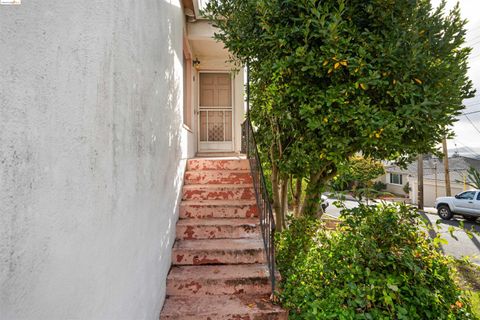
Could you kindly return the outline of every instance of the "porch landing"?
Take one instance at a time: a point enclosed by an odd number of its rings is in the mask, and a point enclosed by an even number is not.
[[[246,159],[246,156],[237,152],[199,152],[196,154],[196,158],[201,158],[201,159],[205,158],[222,159]]]
[[[172,267],[167,279],[167,298],[160,316],[161,320],[181,319],[185,320],[196,319],[243,319],[287,319],[287,313],[278,306],[272,304],[269,299],[271,288],[268,270],[265,260],[265,256],[253,186],[248,160],[238,155],[234,157],[213,157],[210,153],[209,157],[191,159],[187,162],[182,201],[180,208],[180,219],[177,224],[176,240],[172,255]]]

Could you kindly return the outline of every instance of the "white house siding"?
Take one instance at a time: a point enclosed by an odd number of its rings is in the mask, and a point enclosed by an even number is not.
[[[396,195],[405,195],[405,193],[403,189],[404,188],[404,184],[402,185],[392,184],[388,182],[387,183],[387,191]]]
[[[192,139],[182,125],[182,39],[183,15],[179,0],[61,0],[26,0],[19,6],[0,6],[0,319],[157,319],[164,299],[166,275],[169,269],[175,222],[187,150],[193,150],[188,144]]]
[[[429,179],[424,179],[424,206],[430,207],[434,206],[435,201],[437,197],[441,197],[446,196],[446,189],[444,181]],[[418,204],[418,182],[415,176],[409,179],[411,188],[410,195],[413,204]],[[459,183],[451,182],[451,195],[453,196],[466,190],[471,188]]]

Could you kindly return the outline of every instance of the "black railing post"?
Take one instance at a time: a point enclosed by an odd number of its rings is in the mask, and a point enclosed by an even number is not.
[[[249,161],[252,176],[260,222],[261,231],[265,249],[271,284],[272,294],[274,293],[276,284],[275,272],[275,248],[274,244],[275,224],[273,213],[266,185],[265,177],[263,171],[253,128],[248,114],[245,125],[246,131],[246,139],[247,157]],[[249,102],[248,93],[248,86],[247,89],[247,105]]]
[[[250,152],[249,144],[250,138],[249,140],[250,130],[250,75],[249,64],[247,61],[246,66],[246,105],[247,109],[246,116],[246,131],[247,151],[247,158],[251,158],[250,157],[249,151]]]

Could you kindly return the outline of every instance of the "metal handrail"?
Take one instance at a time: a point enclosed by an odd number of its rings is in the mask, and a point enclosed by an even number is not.
[[[263,171],[253,128],[248,115],[246,121],[242,124],[244,133],[243,136],[244,140],[243,147],[249,161],[254,186],[256,201],[259,212],[260,223],[269,272],[272,290],[272,294],[274,293],[276,284],[275,269],[275,247],[274,243],[275,227],[275,222]]]
[[[242,125],[242,152],[246,154],[249,161],[254,186],[256,201],[259,212],[261,230],[269,272],[272,292],[272,297],[275,291],[276,281],[275,248],[274,240],[275,230],[275,222],[271,205],[265,181],[265,177],[261,163],[254,131],[250,118],[250,70],[248,62],[246,68],[246,99],[247,113],[245,122]]]

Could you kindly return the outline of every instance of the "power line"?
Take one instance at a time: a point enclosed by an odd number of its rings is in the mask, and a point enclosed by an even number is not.
[[[472,47],[475,46],[475,45],[480,43],[480,39],[479,41],[476,41],[475,43],[468,45]]]
[[[480,36],[467,40],[466,44],[465,42],[466,46],[467,46],[471,48],[476,49],[472,47],[477,44],[478,44],[478,39],[480,39]],[[469,42],[473,42],[473,44],[469,44]]]
[[[468,61],[475,61],[480,57],[480,53],[475,53],[474,55],[470,55],[468,58]]]
[[[470,118],[464,113],[463,114],[475,129],[480,135],[480,129],[478,129]]]
[[[461,114],[465,116],[473,114],[480,113],[480,110],[477,111],[475,111]]]
[[[467,39],[467,41],[475,41],[480,38],[480,34],[470,34],[466,37]]]
[[[472,36],[470,37],[475,38],[479,36],[480,36],[480,32],[476,32],[479,30],[477,29],[469,29],[471,30],[467,30],[467,35]]]
[[[457,142],[462,145],[463,145],[464,148],[472,154],[478,157],[480,157],[480,155],[477,153],[472,149],[465,144],[461,142],[456,139],[454,139],[455,147],[457,147],[456,144]],[[458,153],[458,148],[457,151]]]
[[[480,38],[480,33],[474,32],[467,32],[467,35],[466,36],[467,40],[471,41],[475,41],[476,39]],[[475,31],[477,31],[476,29]]]
[[[475,106],[480,105],[480,102],[475,102],[477,103],[473,103],[471,104],[465,106],[467,107],[471,107]]]
[[[480,37],[480,35],[476,35],[474,36],[470,36],[466,37],[466,41],[467,43],[469,42],[473,42],[479,39]]]
[[[458,169],[449,169],[449,171],[453,171],[457,172],[468,171],[468,168],[460,168]],[[435,168],[436,167],[433,167],[429,168],[424,168],[424,170],[433,170],[437,169],[438,171],[442,172],[439,167]],[[439,164],[441,164],[440,162]]]

